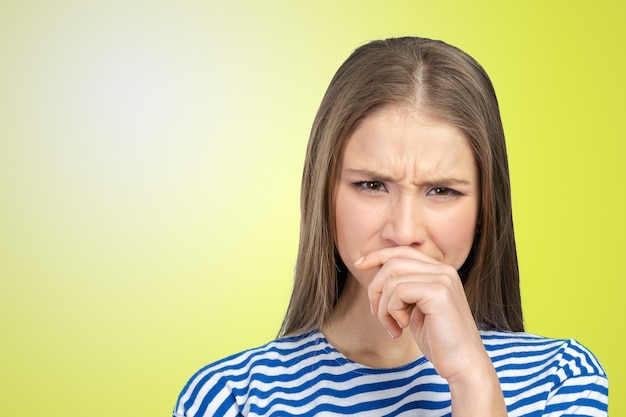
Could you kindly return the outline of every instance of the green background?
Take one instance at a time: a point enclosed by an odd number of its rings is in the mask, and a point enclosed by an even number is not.
[[[298,236],[300,175],[309,128],[322,95],[335,70],[354,48],[374,38],[409,35],[439,38],[465,49],[487,68],[498,93],[508,142],[527,331],[544,335],[579,339],[599,357],[610,376],[611,415],[626,415],[626,367],[618,355],[622,347],[626,304],[623,299],[625,140],[624,127],[626,8],[618,1],[315,1],[63,1],[5,0],[0,3],[0,398],[4,415],[89,416],[168,416],[185,381],[203,364],[275,337],[290,293]]]

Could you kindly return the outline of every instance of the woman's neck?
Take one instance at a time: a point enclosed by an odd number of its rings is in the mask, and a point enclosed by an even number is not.
[[[407,328],[400,337],[392,339],[376,317],[371,314],[367,292],[354,278],[349,275],[330,322],[321,329],[330,344],[350,360],[372,368],[392,368],[401,366],[413,361],[421,355],[420,351],[410,332]]]

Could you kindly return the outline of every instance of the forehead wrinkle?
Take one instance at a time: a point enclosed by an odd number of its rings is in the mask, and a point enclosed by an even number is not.
[[[438,185],[442,186],[465,185],[470,185],[472,182],[472,178],[467,177],[461,173],[448,170],[443,170],[443,172],[436,168],[431,171],[427,170],[417,170],[413,173],[401,172],[394,172],[388,169],[389,165],[385,164],[381,167],[375,167],[369,164],[366,168],[361,168],[361,165],[357,164],[355,166],[345,167],[345,171],[350,175],[376,181],[400,183],[405,181],[413,185]]]
[[[453,177],[460,177],[459,173],[462,169],[460,165],[464,162],[463,147],[464,142],[457,142],[449,145],[443,155],[439,150],[434,150],[434,156],[430,156],[431,152],[426,148],[419,151],[420,155],[415,155],[414,160],[413,171],[416,178],[449,179]]]
[[[401,179],[408,182],[448,181],[455,180],[470,181],[474,178],[465,178],[469,173],[465,168],[466,151],[468,151],[474,167],[475,163],[469,144],[461,131],[457,129],[440,132],[436,129],[442,124],[454,128],[442,120],[430,117],[418,109],[401,106],[386,106],[363,120],[347,141],[344,150],[348,150],[351,155],[350,168],[377,174],[378,177],[385,177],[399,181]],[[433,127],[435,131],[418,132],[418,136],[411,136],[414,132],[404,130],[405,120],[416,119],[427,129]]]

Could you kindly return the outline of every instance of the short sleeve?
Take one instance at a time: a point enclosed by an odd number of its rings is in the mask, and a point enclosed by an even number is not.
[[[581,376],[571,377],[566,379],[554,390],[548,399],[545,410],[544,416],[549,417],[579,416],[598,417],[606,417],[608,414],[608,380],[606,375],[579,375]]]
[[[241,416],[238,405],[226,379],[218,374],[207,374],[200,372],[190,380],[180,394],[173,412],[173,417],[210,417],[214,416],[233,417],[237,417]]]

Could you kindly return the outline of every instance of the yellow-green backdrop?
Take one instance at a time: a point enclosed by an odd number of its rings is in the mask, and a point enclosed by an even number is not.
[[[4,415],[89,416],[167,416],[187,378],[203,364],[275,337],[290,291],[298,236],[300,171],[309,128],[321,96],[336,68],[356,46],[375,38],[412,34],[443,39],[468,51],[486,67],[498,91],[510,154],[515,216],[527,330],[543,335],[576,338],[594,351],[610,374],[611,414],[626,415],[626,367],[620,357],[626,311],[623,293],[625,144],[624,124],[626,12],[618,1],[363,1],[157,1],[4,0],[0,4],[0,398]]]

